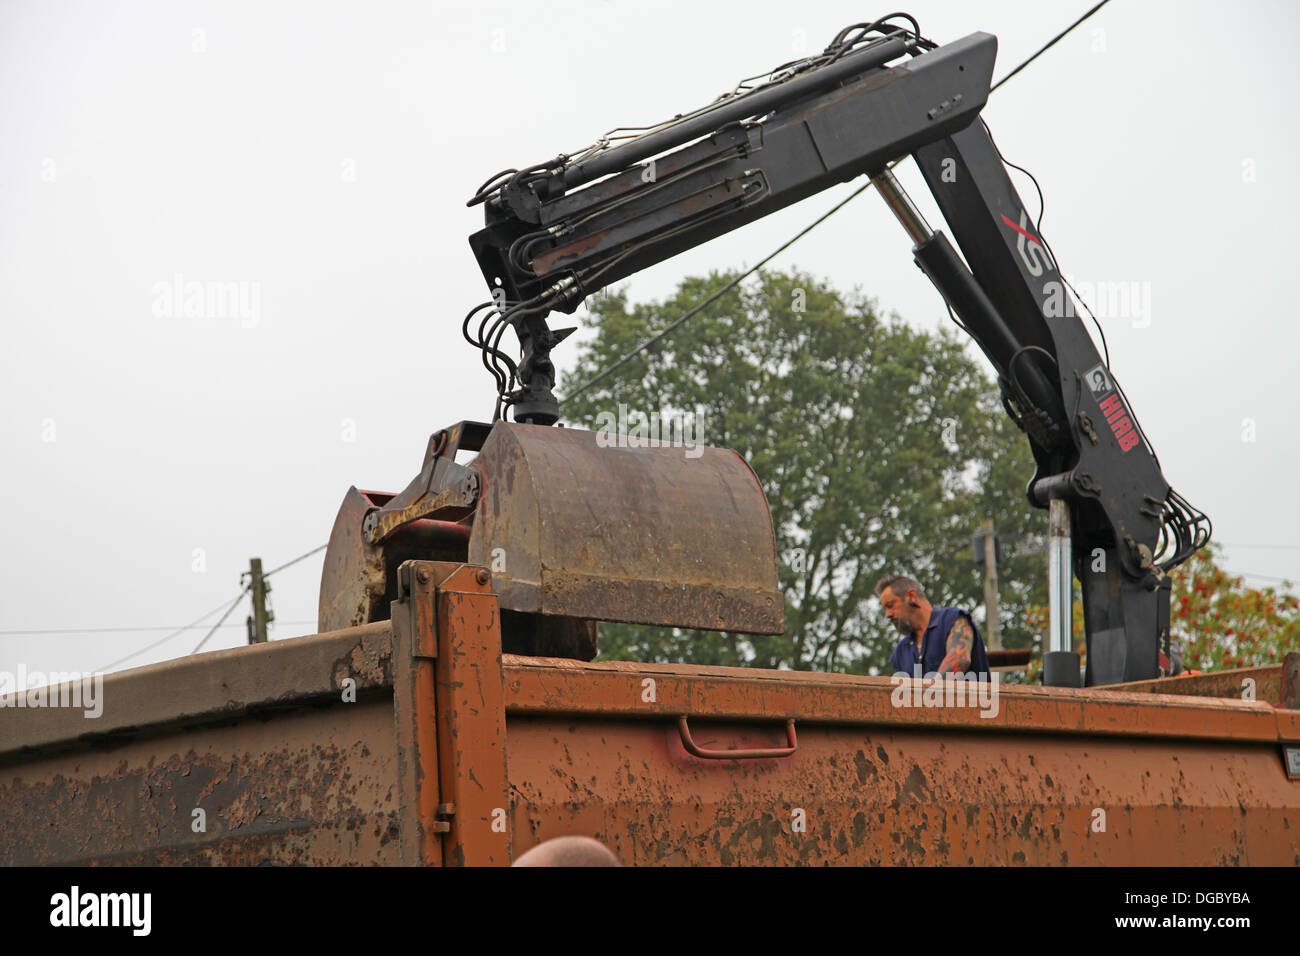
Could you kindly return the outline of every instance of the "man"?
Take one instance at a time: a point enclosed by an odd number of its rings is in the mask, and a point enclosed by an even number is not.
[[[920,675],[973,673],[989,680],[989,666],[983,642],[968,612],[957,607],[933,607],[926,598],[920,585],[913,579],[900,575],[883,577],[877,584],[877,590],[885,615],[896,629],[904,635],[891,657],[895,672],[916,677],[916,665],[920,663]]]

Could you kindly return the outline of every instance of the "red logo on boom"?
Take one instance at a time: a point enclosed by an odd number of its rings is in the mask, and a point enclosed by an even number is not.
[[[1113,394],[1100,403],[1100,407],[1119,444],[1121,451],[1125,453],[1138,444],[1139,435],[1125,407],[1117,394]]]

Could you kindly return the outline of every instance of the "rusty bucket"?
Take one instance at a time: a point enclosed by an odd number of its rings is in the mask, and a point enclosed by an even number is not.
[[[784,602],[778,583],[773,526],[765,495],[753,470],[731,450],[663,443],[652,447],[629,447],[627,437],[583,430],[497,422],[475,462],[483,482],[469,543],[469,561],[489,568],[501,607],[511,611],[597,620],[771,634],[784,630]]]

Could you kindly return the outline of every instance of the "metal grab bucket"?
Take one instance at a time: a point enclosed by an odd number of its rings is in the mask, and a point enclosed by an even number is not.
[[[784,631],[784,600],[778,584],[773,526],[765,495],[754,472],[739,454],[729,450],[662,443],[655,447],[628,447],[625,437],[582,430],[497,422],[474,463],[481,473],[482,487],[469,544],[469,562],[489,568],[502,609],[547,615],[642,624],[772,634]]]

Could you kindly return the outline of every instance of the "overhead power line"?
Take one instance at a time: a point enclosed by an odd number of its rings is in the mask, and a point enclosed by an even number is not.
[[[175,629],[165,636],[111,663],[98,668],[97,671],[105,671],[157,647],[188,630],[197,629],[205,619],[225,607],[225,611],[215,625],[211,626],[207,633],[191,653],[197,653],[207,642],[217,630],[224,626],[225,621],[249,590],[246,585],[228,606],[225,603],[199,617],[193,623]],[[328,545],[321,545],[283,564],[264,575],[266,577],[299,562],[324,549]],[[57,629],[49,632],[72,633],[81,629]],[[105,632],[128,629],[98,629]],[[33,632],[0,632],[0,634],[27,633]],[[88,629],[86,633],[95,633]],[[311,623],[309,622],[291,622],[295,623]]]
[[[325,549],[329,543],[325,543],[269,571],[263,573],[263,578],[268,577],[305,559]]]
[[[207,618],[226,606],[225,602],[197,618],[192,624],[179,628],[162,638],[106,665],[97,668],[92,672],[100,672],[108,670],[154,648],[179,635],[185,631],[198,625]]]
[[[570,400],[605,378],[652,345],[678,328],[693,316],[725,294],[793,244],[820,225],[872,185],[868,181],[844,199],[756,264],[701,302],[694,306],[664,329],[654,335],[567,395],[561,401]],[[1102,0],[990,88],[990,95],[1044,52],[1105,5],[1110,0]],[[899,163],[901,159],[889,164],[890,170]]]
[[[1224,569],[1226,574],[1236,577],[1254,578],[1264,580],[1287,583],[1296,583],[1296,577],[1291,578],[1260,574],[1249,572],[1234,571],[1229,569]]]
[[[590,387],[608,376],[660,339],[672,332],[700,311],[721,297],[830,217],[871,186],[871,182],[867,182],[760,261],[689,310],[660,332],[645,341],[604,370],[566,396],[564,400],[572,399]]]
[[[32,629],[16,629],[0,630],[0,636],[36,636],[74,634],[99,634],[128,633],[133,634],[150,631],[172,631],[175,635],[188,630],[200,629],[207,626],[202,624],[192,624],[178,627],[157,625],[129,627],[80,628],[76,627]],[[280,621],[274,622],[282,626],[294,626],[314,623],[313,621],[301,620],[299,621]],[[222,624],[223,628],[245,627],[241,624]]]
[[[230,614],[249,591],[250,587],[246,586],[226,610],[218,621],[207,633],[191,653],[191,655],[197,653],[213,635]]]
[[[1073,30],[1103,7],[1110,0],[1102,0],[1086,12],[1027,59],[1020,64],[990,88],[990,94],[1022,70]]]

